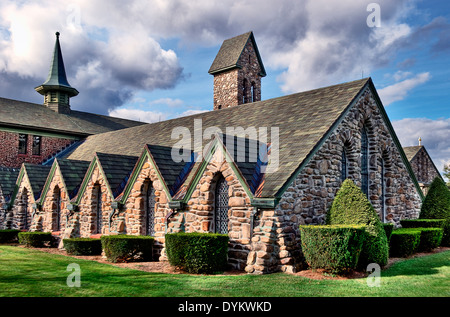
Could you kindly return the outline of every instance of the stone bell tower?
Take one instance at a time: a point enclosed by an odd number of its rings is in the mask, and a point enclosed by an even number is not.
[[[37,92],[44,96],[44,105],[56,112],[64,114],[70,114],[70,105],[69,101],[71,97],[78,95],[79,92],[69,84],[66,75],[59,39],[60,33],[56,31],[56,40],[51,64],[47,80],[41,85],[35,88]]]
[[[214,110],[216,110],[261,100],[261,78],[266,76],[266,74],[262,60],[252,31],[224,41],[208,73],[214,76]]]

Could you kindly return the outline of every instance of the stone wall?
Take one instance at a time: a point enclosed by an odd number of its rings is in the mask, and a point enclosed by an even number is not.
[[[422,147],[410,162],[412,168],[415,174],[418,181],[421,185],[422,191],[426,194],[429,186],[434,179],[435,178],[440,176],[439,172],[436,169],[431,159],[424,148]]]
[[[251,249],[251,221],[253,209],[250,204],[250,200],[241,183],[229,163],[224,160],[221,150],[217,150],[208,164],[188,202],[187,209],[174,215],[168,224],[168,233],[184,231],[187,232],[215,232],[214,223],[214,210],[216,182],[221,174],[225,179],[228,185],[229,191],[228,229],[229,239],[229,252],[228,254],[230,267],[241,270],[245,268],[248,255]]]
[[[341,184],[341,162],[342,152],[346,146],[348,157],[348,177],[354,181],[356,185],[361,186],[361,160],[360,156],[361,144],[361,130],[364,124],[368,130],[369,146],[369,199],[379,214],[382,221],[390,222],[398,226],[401,219],[417,218],[420,210],[421,199],[406,169],[399,152],[382,119],[369,89],[349,111],[343,121],[324,143],[286,191],[283,195],[275,210],[271,210],[260,212],[260,218],[254,229],[254,252],[266,261],[257,268],[253,265],[250,257],[246,270],[250,272],[273,272],[278,270],[291,272],[299,269],[302,264],[302,258],[298,225],[309,224],[324,224],[326,215]],[[383,218],[381,207],[381,158],[385,159],[385,209]]]

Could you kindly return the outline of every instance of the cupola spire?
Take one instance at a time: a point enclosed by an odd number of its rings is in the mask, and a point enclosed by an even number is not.
[[[60,33],[56,31],[56,40],[54,48],[53,56],[47,80],[41,85],[35,88],[37,92],[44,96],[44,105],[59,113],[67,114],[70,113],[70,105],[69,101],[70,97],[76,96],[79,92],[69,84],[66,74],[59,39]]]

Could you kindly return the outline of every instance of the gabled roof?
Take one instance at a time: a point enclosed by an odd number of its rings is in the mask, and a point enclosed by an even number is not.
[[[72,110],[70,114],[61,114],[54,111],[41,104],[31,103],[4,98],[0,98],[0,129],[27,129],[39,131],[42,133],[65,134],[83,137],[90,135],[112,131],[146,124],[145,123],[124,119],[84,112]]]
[[[12,168],[8,168],[0,167],[0,187],[2,191],[2,194],[7,202],[9,201],[14,190],[19,173],[19,169]]]
[[[77,194],[72,200],[72,202],[78,205],[95,168],[98,166],[101,174],[105,180],[107,188],[113,200],[121,194],[126,185],[138,159],[138,156],[132,156],[113,154],[108,154],[96,152],[95,155],[90,163]]]
[[[423,146],[411,146],[409,147],[403,147],[403,149],[407,158],[410,163],[411,161]]]
[[[222,45],[211,66],[209,70],[209,74],[215,74],[224,71],[232,69],[237,67],[240,68],[239,61],[241,55],[245,47],[249,41],[251,41],[258,59],[260,66],[260,74],[262,77],[266,76],[265,69],[252,31],[251,31],[244,34],[225,40]]]
[[[245,130],[252,128],[267,128],[267,143],[271,143],[271,138],[278,129],[279,135],[279,149],[274,148],[273,151],[278,150],[279,167],[275,172],[265,175],[263,186],[258,189],[258,197],[274,197],[281,192],[283,187],[294,175],[305,160],[319,145],[336,121],[343,116],[344,111],[350,106],[368,85],[373,85],[370,78],[359,80],[276,98],[198,114],[108,133],[90,136],[67,158],[74,159],[91,159],[95,156],[95,152],[140,156],[145,145],[149,143],[167,148],[180,147],[180,139],[172,139],[173,128],[182,127],[190,132],[193,139],[195,124],[201,123],[203,131],[209,127],[216,127],[227,134],[227,127],[243,127],[243,132],[237,133],[238,137],[245,137]],[[202,139],[203,147],[212,140],[207,138]],[[189,145],[192,139],[188,139]]]
[[[23,163],[20,169],[19,173],[12,195],[11,194],[10,207],[14,204],[19,188],[24,176],[26,175],[29,181],[29,182],[34,200],[37,201],[39,198],[46,182],[49,173],[51,169],[51,166],[36,165],[27,163]]]

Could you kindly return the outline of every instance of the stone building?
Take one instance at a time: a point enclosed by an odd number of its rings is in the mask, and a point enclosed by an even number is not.
[[[417,146],[404,147],[403,149],[412,168],[416,176],[420,186],[424,194],[426,194],[431,183],[436,177],[442,177],[439,171],[436,167],[430,156],[423,145],[421,145],[421,139],[419,139],[419,145]]]
[[[337,191],[344,180],[349,177],[363,190],[383,221],[399,225],[400,220],[418,217],[423,196],[415,173],[395,133],[371,79],[367,78],[266,100],[260,100],[260,80],[265,74],[252,31],[224,42],[210,70],[214,77],[214,111],[89,136],[63,160],[57,159],[47,171],[43,171],[42,196],[29,201],[36,224],[31,224],[31,230],[60,230],[60,237],[87,237],[114,234],[153,235],[156,241],[154,260],[165,260],[165,234],[175,232],[215,232],[229,235],[229,266],[249,273],[294,272],[301,269],[302,257],[298,226],[304,224],[322,224]],[[15,219],[23,213],[25,181],[17,181],[17,192],[10,201]],[[250,98],[243,80],[254,85],[255,98]],[[77,175],[62,172],[62,164],[80,171]],[[72,189],[66,189],[69,177]]]
[[[51,164],[51,159],[57,156],[61,157],[76,147],[89,135],[127,128],[144,124],[140,122],[72,110],[70,106],[70,98],[78,95],[78,91],[68,83],[59,40],[59,33],[57,33],[53,56],[47,80],[41,85],[35,88],[37,92],[44,96],[44,104],[37,104],[4,98],[0,98],[0,166],[18,168],[24,163],[40,164],[48,162]]]

